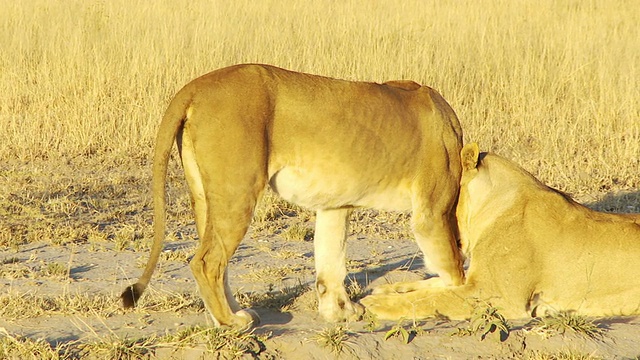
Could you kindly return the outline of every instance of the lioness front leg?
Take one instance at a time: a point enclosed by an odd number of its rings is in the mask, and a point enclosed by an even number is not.
[[[455,207],[458,191],[452,181],[433,184],[431,189],[414,195],[411,223],[416,242],[423,253],[426,267],[438,274],[444,286],[456,286],[464,283],[464,273],[462,255],[458,247],[456,238],[457,234],[457,224],[455,216]],[[416,284],[415,289],[423,287]]]
[[[367,296],[360,301],[365,307],[367,311],[372,313],[379,319],[389,320],[412,319],[421,319],[429,317],[442,315],[454,320],[464,320],[471,316],[480,294],[473,285],[463,285],[440,288],[425,288],[411,292],[396,294],[376,294]]]
[[[428,279],[417,281],[405,281],[388,284],[378,286],[373,289],[372,294],[385,294],[404,293],[421,290],[421,289],[436,288],[446,287],[441,277],[433,277]]]
[[[317,273],[316,286],[319,313],[327,321],[334,322],[359,319],[365,311],[360,304],[351,302],[346,292],[344,285],[346,274],[345,244],[348,230],[348,219],[351,209],[335,209],[333,210],[318,210],[316,217],[316,226],[314,242],[315,255],[315,265]]]

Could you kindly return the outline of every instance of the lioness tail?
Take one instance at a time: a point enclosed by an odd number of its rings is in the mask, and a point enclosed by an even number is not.
[[[121,296],[124,308],[134,307],[146,288],[155,269],[163,246],[165,227],[165,187],[168,161],[174,141],[184,123],[191,100],[191,93],[183,89],[174,97],[166,111],[159,127],[154,155],[152,188],[154,209],[154,238],[149,259],[142,275],[136,283],[126,288]]]

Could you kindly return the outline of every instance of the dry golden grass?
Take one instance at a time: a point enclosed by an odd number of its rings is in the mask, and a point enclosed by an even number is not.
[[[101,2],[34,0],[4,3],[0,19],[0,89],[3,95],[0,99],[0,160],[47,158],[51,160],[91,155],[119,159],[147,159],[152,148],[155,129],[170,97],[188,80],[216,68],[243,62],[270,63],[290,69],[349,79],[377,81],[408,77],[439,89],[459,113],[468,140],[478,141],[484,149],[495,150],[517,161],[554,186],[576,193],[640,187],[640,112],[639,97],[640,29],[637,25],[640,9],[633,1],[512,1],[502,0],[373,2],[364,1],[318,2],[243,1],[227,2],[191,1],[187,4],[165,1],[114,0]]]

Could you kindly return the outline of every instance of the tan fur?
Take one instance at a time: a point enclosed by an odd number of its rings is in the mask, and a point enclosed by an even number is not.
[[[386,287],[361,301],[369,311],[385,319],[422,318],[438,314],[454,319],[470,318],[477,299],[491,302],[506,318],[521,318],[559,311],[570,311],[589,316],[603,316],[640,314],[640,214],[612,214],[593,211],[573,201],[566,195],[547,187],[514,163],[493,154],[479,154],[476,143],[465,146],[462,152],[463,172],[457,215],[463,250],[470,259],[466,285],[445,287],[437,281],[419,286],[403,286],[410,291],[403,293],[395,292],[399,287]]]
[[[459,154],[462,144],[462,133],[457,117],[443,98],[433,89],[408,81],[396,81],[383,84],[344,81],[288,71],[265,65],[239,65],[218,70],[194,80],[179,91],[169,106],[159,129],[153,168],[155,236],[149,262],[140,280],[123,293],[124,306],[133,306],[148,283],[162,248],[165,206],[164,192],[167,164],[173,141],[177,141],[192,199],[200,245],[191,263],[191,268],[206,306],[217,323],[244,327],[259,320],[256,314],[240,309],[229,290],[226,266],[246,232],[257,200],[267,183],[286,200],[317,211],[315,249],[319,311],[326,320],[335,321],[358,318],[364,309],[350,301],[344,288],[345,269],[345,242],[348,231],[348,217],[353,207],[372,207],[389,210],[414,211],[412,223],[418,244],[425,253],[430,268],[439,273],[446,285],[458,285],[464,282],[460,255],[457,249],[454,206],[457,198],[461,173]]]

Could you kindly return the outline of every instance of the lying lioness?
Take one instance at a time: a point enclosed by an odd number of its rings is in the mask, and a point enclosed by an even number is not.
[[[240,309],[229,287],[225,268],[248,229],[257,200],[267,184],[285,199],[317,211],[315,237],[316,288],[319,300],[319,311],[326,320],[335,321],[357,318],[364,312],[361,305],[351,302],[344,288],[345,268],[345,240],[348,233],[348,216],[354,207],[370,207],[413,212],[412,225],[418,244],[427,257],[427,263],[449,285],[459,285],[465,280],[455,235],[455,209],[461,173],[460,152],[462,145],[462,131],[456,115],[444,99],[433,89],[408,81],[394,81],[382,84],[344,81],[289,71],[265,65],[239,65],[218,70],[194,80],[179,91],[169,105],[158,131],[153,168],[153,184],[155,235],[150,259],[139,281],[125,290],[122,296],[125,307],[133,306],[144,291],[156,266],[163,242],[165,226],[165,181],[168,159],[175,139],[192,197],[200,245],[190,265],[205,304],[217,324],[245,327],[260,320],[254,312]]]
[[[640,314],[640,215],[603,213],[591,210],[575,202],[566,195],[544,185],[513,162],[492,154],[479,154],[477,144],[465,145],[462,151],[463,172],[457,215],[463,252],[470,258],[466,284],[459,286],[443,286],[437,278],[414,284],[409,283],[383,286],[361,301],[369,311],[384,319],[421,318],[439,314],[455,319],[470,318],[477,300],[485,300],[496,306],[506,318],[521,318],[559,311],[571,311],[588,316],[600,316]]]

